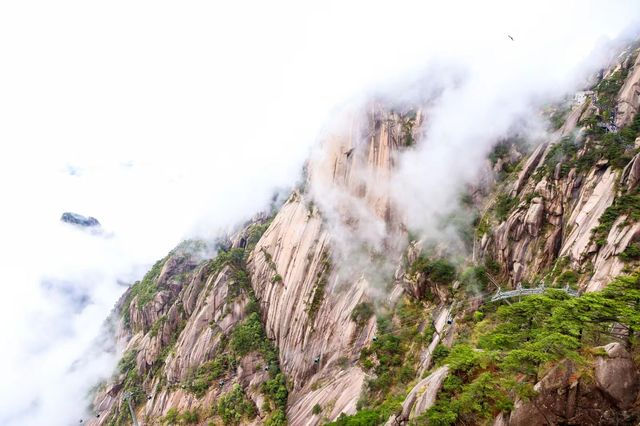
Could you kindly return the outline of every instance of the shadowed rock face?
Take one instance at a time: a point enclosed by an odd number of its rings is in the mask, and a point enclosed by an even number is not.
[[[82,215],[75,213],[70,212],[66,212],[62,214],[62,215],[60,220],[67,223],[83,227],[93,227],[100,226],[99,222],[96,218],[92,217],[86,217]]]
[[[529,402],[517,401],[509,419],[509,426],[568,424],[573,425],[605,425],[636,424],[640,417],[637,407],[633,407],[638,394],[639,385],[638,372],[628,352],[618,343],[613,343],[601,348],[607,355],[597,357],[594,368],[595,381],[587,377],[582,378],[578,367],[569,361],[565,361],[550,370],[535,386],[538,396]]]

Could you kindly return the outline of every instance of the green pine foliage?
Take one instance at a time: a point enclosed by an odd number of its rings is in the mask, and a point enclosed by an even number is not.
[[[357,325],[360,329],[365,326],[371,317],[375,314],[373,304],[369,302],[361,302],[355,306],[351,313],[351,318]]]
[[[615,221],[623,214],[626,218],[626,222],[637,222],[640,218],[640,194],[637,190],[631,193],[618,196],[614,201],[612,205],[605,210],[599,219],[599,225],[593,231],[592,236],[596,244],[600,247],[605,245],[608,235],[612,228]]]
[[[434,406],[416,422],[425,421],[430,425],[475,424],[488,422],[500,412],[509,412],[516,397],[527,399],[536,395],[532,387],[552,365],[566,359],[583,366],[587,366],[594,352],[592,348],[614,341],[622,342],[634,353],[638,350],[637,341],[640,324],[640,272],[629,276],[618,277],[603,290],[573,298],[558,290],[548,290],[545,294],[530,296],[519,302],[499,307],[496,312],[478,318],[471,344],[462,343],[454,346],[442,363],[449,365],[451,374],[445,381]]]
[[[315,321],[315,319],[324,299],[325,291],[332,268],[332,265],[329,253],[327,251],[323,251],[320,261],[320,266],[316,276],[312,299],[307,308],[308,317],[311,324]]]
[[[213,409],[213,414],[221,418],[224,425],[238,425],[244,420],[251,420],[255,418],[257,414],[257,409],[254,404],[245,394],[242,388],[237,384],[235,384],[231,391],[219,398]]]
[[[627,262],[640,259],[640,242],[631,242],[619,256],[622,259]]]
[[[519,201],[518,197],[512,197],[506,194],[501,193],[497,196],[493,207],[496,217],[498,221],[502,221],[506,220],[510,212],[518,205]]]
[[[445,259],[436,259],[432,260],[424,256],[419,256],[409,268],[409,274],[414,275],[418,273],[425,275],[426,278],[435,283],[442,284],[450,284],[456,279],[456,268],[452,263]]]
[[[466,290],[471,293],[481,292],[485,291],[490,281],[488,275],[486,266],[474,266],[468,268],[462,273],[461,278],[461,282]]]
[[[375,408],[365,408],[360,410],[354,415],[348,416],[343,413],[333,422],[327,424],[327,426],[375,426],[384,424],[392,414],[397,413],[401,408],[403,397],[391,397]]]
[[[203,396],[215,381],[232,371],[234,371],[237,366],[237,362],[235,358],[228,354],[220,354],[213,359],[199,366],[192,377],[187,381],[187,390],[193,393],[199,398]]]
[[[397,401],[390,403],[389,400],[398,397],[402,400],[406,386],[415,379],[420,350],[431,336],[426,337],[421,332],[421,327],[426,321],[423,304],[405,299],[399,305],[393,314],[380,314],[377,319],[377,328],[378,334],[375,341],[361,351],[360,358],[360,365],[372,375],[367,382],[366,388],[360,403],[361,408],[366,411],[358,416],[373,418],[380,414],[381,407],[385,407],[384,412],[388,411],[391,403],[394,407]],[[358,423],[336,423],[340,424],[356,424]],[[352,422],[356,420],[344,420]]]
[[[197,424],[200,418],[199,414],[197,410],[187,410],[182,413],[174,407],[171,407],[167,412],[167,413],[162,420],[163,424],[168,425],[184,425]]]

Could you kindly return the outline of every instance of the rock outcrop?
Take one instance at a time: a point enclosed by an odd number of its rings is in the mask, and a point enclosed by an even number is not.
[[[597,357],[595,368],[595,378],[596,384],[620,409],[625,410],[631,408],[637,397],[640,384],[638,371],[629,353],[618,343],[612,343],[602,347],[607,355]]]
[[[402,405],[402,410],[398,415],[394,415],[387,421],[386,426],[401,425],[407,424],[409,420],[413,419],[419,416],[432,406],[436,399],[437,394],[441,387],[444,380],[448,373],[448,366],[445,365],[435,370],[427,377],[416,384],[410,391]]]
[[[75,213],[70,212],[66,212],[62,214],[62,215],[60,220],[67,223],[83,227],[93,227],[100,226],[99,222],[96,218],[92,217],[86,217],[82,215]]]
[[[620,128],[629,124],[630,124],[640,107],[640,55],[636,54],[636,58],[635,62],[629,71],[629,75],[621,89],[617,97],[617,113],[615,122],[616,126]]]
[[[607,143],[623,145],[623,137],[608,135],[605,130],[587,131],[576,127],[600,114],[601,105],[587,96],[582,104],[575,105],[565,124],[555,135],[553,143],[539,146],[530,154],[516,180],[502,189],[517,203],[505,220],[497,225],[482,239],[481,250],[484,255],[496,259],[503,267],[503,273],[513,286],[524,281],[545,280],[549,285],[565,270],[573,270],[579,277],[577,284],[587,291],[599,290],[624,269],[624,262],[618,257],[638,235],[639,228],[637,222],[626,215],[608,227],[598,231],[605,234],[596,237],[594,233],[600,228],[602,215],[624,194],[632,194],[636,189],[640,174],[637,155],[620,165],[624,157],[611,157],[613,150],[626,149],[615,147],[607,148]],[[635,63],[628,60],[629,56],[623,57],[611,68],[628,74],[619,91],[617,101],[618,114],[616,119],[619,127],[629,125],[633,119],[639,102],[637,92],[639,74],[638,59],[635,51]],[[626,153],[635,151],[637,146],[627,146]],[[610,76],[615,74],[611,71],[605,74]]]
[[[517,401],[509,419],[509,426],[568,424],[591,425],[635,424],[640,418],[640,413],[637,408],[632,409],[638,395],[639,378],[637,369],[628,352],[619,343],[613,343],[601,348],[607,354],[596,358],[594,370],[595,382],[588,377],[582,377],[579,368],[570,361],[565,361],[552,368],[534,387],[539,395],[527,402]]]
[[[221,396],[231,392],[237,384],[255,407],[257,419],[263,421],[267,416],[263,384],[272,378],[270,360],[259,350],[251,350],[247,353],[237,351],[233,360],[225,349],[233,332],[247,320],[248,307],[252,297],[241,271],[231,263],[218,263],[201,260],[189,250],[178,249],[156,264],[143,280],[130,288],[119,303],[120,311],[124,310],[124,319],[121,324],[120,341],[124,348],[124,360],[132,356],[132,366],[120,363],[119,372],[112,381],[97,392],[94,401],[95,412],[101,416],[91,419],[87,424],[113,424],[128,423],[128,413],[124,398],[125,391],[133,394],[138,418],[157,423],[172,410],[197,412],[202,419],[209,416],[210,409]],[[150,287],[154,296],[147,295]]]

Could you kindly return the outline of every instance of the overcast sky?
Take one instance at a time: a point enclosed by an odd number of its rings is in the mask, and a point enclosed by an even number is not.
[[[441,129],[470,122],[475,126],[488,125],[486,111],[478,116],[476,97],[487,96],[493,106],[510,93],[518,100],[500,104],[513,111],[495,132],[482,133],[483,146],[459,164],[468,165],[535,97],[551,101],[580,86],[585,73],[603,64],[602,46],[636,29],[640,13],[638,0],[599,1],[471,2],[393,1],[254,1],[223,2],[113,1],[20,1],[0,2],[0,183],[3,205],[0,211],[0,342],[0,425],[59,425],[74,423],[82,417],[87,389],[111,372],[115,359],[99,355],[90,363],[70,368],[89,348],[104,320],[124,289],[117,281],[139,278],[145,267],[161,257],[185,236],[211,236],[262,209],[276,190],[293,186],[311,149],[336,106],[379,90],[393,93],[409,81],[421,81],[426,69],[456,70],[471,83],[443,104],[437,144],[448,143]],[[98,217],[111,238],[94,237],[58,222],[64,210]],[[408,174],[421,176],[422,186],[429,187],[429,175],[419,175],[421,153],[406,161]],[[458,149],[477,135],[468,132],[452,137]],[[414,188],[411,196],[424,197],[430,193]]]

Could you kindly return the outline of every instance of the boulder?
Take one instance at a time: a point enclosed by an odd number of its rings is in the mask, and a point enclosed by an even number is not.
[[[530,235],[535,237],[539,234],[542,224],[544,212],[544,205],[541,197],[536,197],[532,199],[531,204],[525,216],[524,220],[527,230]]]
[[[631,407],[638,396],[639,384],[639,379],[638,374],[631,356],[620,343],[611,343],[603,347],[608,356],[601,356],[597,358],[595,368],[595,378],[597,386],[608,396],[615,401],[617,406],[621,409],[627,409]]]
[[[534,387],[538,395],[530,401],[517,400],[509,418],[509,426],[562,424],[581,425],[602,425],[637,424],[639,412],[635,406],[638,395],[640,381],[637,370],[628,352],[618,343],[611,343],[601,348],[608,354],[596,358],[593,379],[569,360],[564,360],[550,370]]]

